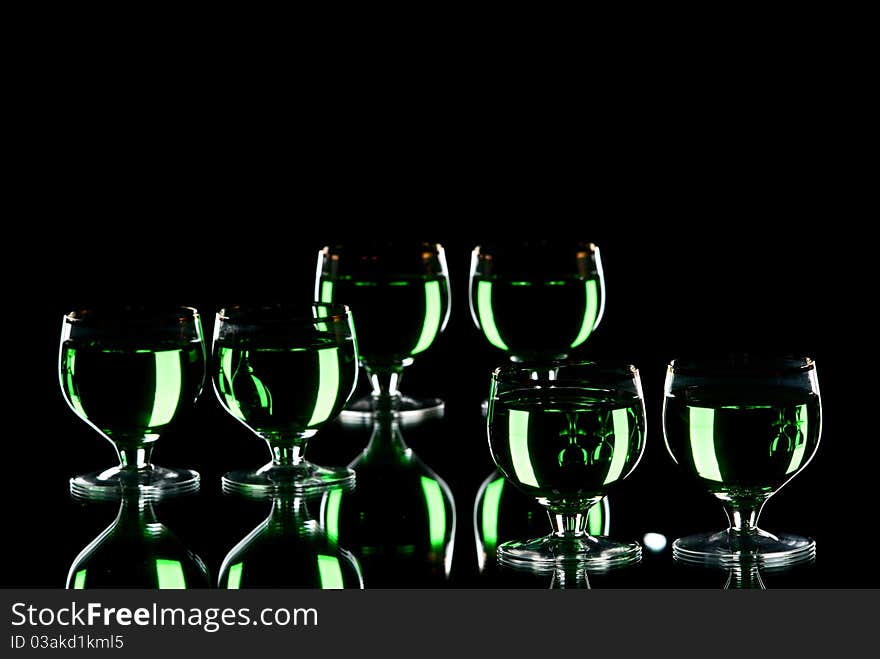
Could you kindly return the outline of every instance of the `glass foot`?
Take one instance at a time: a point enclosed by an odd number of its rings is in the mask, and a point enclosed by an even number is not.
[[[310,494],[322,492],[332,487],[352,487],[356,478],[354,471],[345,467],[333,468],[323,467],[304,461],[297,465],[287,466],[278,466],[270,463],[256,470],[245,470],[229,472],[222,477],[222,488],[224,493],[242,495],[254,498],[270,497],[279,492],[291,492],[295,494]]]
[[[400,405],[398,410],[400,417],[400,424],[405,425],[418,423],[431,419],[442,418],[445,411],[445,402],[438,398],[432,398],[418,399],[407,396],[401,396]],[[372,401],[371,396],[365,396],[350,403],[339,415],[340,422],[346,425],[372,425],[373,421],[372,412]]]
[[[125,470],[118,466],[103,471],[77,476],[70,479],[70,492],[74,498],[87,501],[104,500],[119,500],[121,487],[130,490],[137,489],[140,495],[149,498],[161,498],[194,492],[199,489],[200,477],[196,471],[185,469],[176,469],[154,466],[150,468],[137,470]]]
[[[756,528],[754,533],[747,534],[731,532],[727,530],[712,534],[708,533],[693,535],[677,539],[673,544],[673,556],[674,560],[684,563],[731,568],[747,563],[752,563],[762,568],[784,567],[811,561],[815,558],[816,548],[815,541],[809,538],[790,534],[771,534]]]
[[[635,564],[641,560],[641,546],[637,543],[626,543],[616,542],[603,537],[597,537],[586,535],[567,537],[551,535],[538,539],[526,541],[509,541],[499,546],[497,552],[499,563],[512,567],[528,568],[534,571],[553,573],[559,566],[579,565],[589,570],[600,571]]]

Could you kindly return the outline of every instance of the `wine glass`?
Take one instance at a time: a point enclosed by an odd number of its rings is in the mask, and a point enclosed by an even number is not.
[[[551,570],[561,563],[582,563],[588,568],[604,569],[637,562],[642,557],[639,543],[622,543],[590,535],[586,530],[589,509],[605,495],[609,488],[628,476],[640,460],[645,444],[645,409],[638,371],[633,366],[617,367],[588,362],[548,362],[543,364],[512,364],[497,369],[493,374],[488,414],[488,438],[493,459],[505,478],[546,508],[553,528],[551,535],[532,540],[515,540],[502,543],[497,550],[499,562]]]
[[[677,539],[673,544],[673,557],[679,561],[727,567],[749,559],[762,568],[811,561],[815,554],[815,542],[809,538],[783,533],[772,534],[757,528],[758,517],[766,501],[809,463],[816,451],[821,435],[821,401],[815,364],[810,358],[769,358],[750,355],[736,355],[726,358],[698,360],[674,360],[667,368],[663,420],[666,445],[673,459],[683,471],[721,501],[729,520],[729,528],[720,532],[699,534]]]
[[[145,495],[179,493],[198,489],[200,475],[193,470],[163,468],[149,463],[154,444],[194,402],[200,393],[204,379],[204,345],[200,320],[196,309],[189,307],[158,308],[128,307],[76,310],[63,317],[59,361],[60,386],[67,403],[75,413],[111,443],[117,451],[119,465],[109,469],[72,478],[69,486],[75,497],[87,499],[117,499],[120,486],[138,489]]]
[[[450,575],[453,557],[456,523],[456,506],[448,484],[428,466],[408,447],[401,432],[398,413],[377,410],[369,444],[350,465],[357,472],[357,487],[349,494],[335,489],[326,494],[321,509],[321,518],[329,536],[335,538],[359,558],[366,583],[371,587],[413,587],[442,585]]]
[[[66,586],[70,589],[121,588],[177,589],[206,588],[210,586],[208,571],[201,559],[184,545],[177,536],[157,520],[153,504],[157,498],[136,488],[121,487],[116,493],[121,499],[117,516],[113,523],[80,552],[69,569]]]
[[[358,317],[357,329],[360,358],[371,384],[372,395],[356,401],[342,412],[341,419],[349,423],[372,423],[371,412],[380,399],[400,412],[402,423],[442,416],[445,404],[438,398],[423,400],[402,396],[399,389],[404,368],[413,363],[414,357],[428,349],[447,325],[451,309],[448,271],[444,249],[440,244],[399,240],[395,241],[373,241],[324,247],[318,254],[315,297],[323,303],[339,302],[350,306]]]
[[[329,537],[323,528],[310,516],[308,505],[314,497],[282,488],[274,490],[270,515],[235,546],[224,558],[218,578],[218,587],[226,589],[279,588],[362,589],[364,585],[358,561],[350,552],[339,547],[335,537]],[[340,493],[343,487],[332,487],[330,493]]]
[[[514,362],[562,359],[569,356],[586,341],[599,324],[604,313],[605,293],[604,275],[598,246],[593,243],[539,240],[523,240],[502,245],[483,245],[475,247],[471,257],[469,299],[472,319],[492,346],[501,350]]]
[[[310,304],[304,305],[232,306],[220,311],[216,318],[213,346],[213,381],[215,393],[224,410],[268,443],[272,461],[258,469],[234,471],[223,475],[223,491],[260,497],[269,496],[277,487],[293,487],[303,492],[352,481],[355,475],[350,469],[322,467],[307,461],[304,456],[306,445],[322,426],[334,419],[352,394],[358,373],[357,352],[351,313],[345,305]]]
[[[496,245],[486,244],[478,246],[472,251],[470,272],[469,303],[472,320],[492,346],[505,352],[511,361],[548,360],[567,357],[582,346],[599,324],[604,313],[605,285],[599,249],[595,244],[579,241],[519,240]],[[494,469],[481,486],[475,506],[483,506],[482,496],[494,496],[510,502],[505,508],[521,517],[531,514],[528,506],[515,504],[516,494],[506,487],[500,473]],[[492,532],[497,525],[488,520],[486,534],[477,531],[478,561],[482,571],[487,556],[495,551],[497,534]],[[591,529],[600,529],[604,525],[600,515],[610,507],[605,499],[601,505],[591,508]],[[498,506],[489,505],[481,515],[485,521],[487,511],[498,510]],[[487,412],[488,400],[482,402],[483,414]]]

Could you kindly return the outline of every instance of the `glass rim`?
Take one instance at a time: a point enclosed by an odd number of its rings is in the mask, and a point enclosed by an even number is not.
[[[481,250],[485,247],[481,244],[477,244],[472,250],[472,255],[482,258],[491,257],[491,254],[486,254]],[[597,243],[586,241],[581,241],[584,246],[592,253],[595,254],[599,253],[600,249]],[[576,243],[578,241],[572,241]]]
[[[726,356],[690,357],[672,359],[667,366],[667,373],[674,375],[708,376],[713,375],[785,375],[803,373],[815,369],[816,364],[814,359],[808,356],[786,355],[766,355],[747,353]]]
[[[230,305],[222,308],[217,312],[216,317],[218,321],[228,323],[248,322],[252,323],[256,321],[275,323],[309,324],[345,321],[351,317],[351,310],[347,305],[339,303],[333,303],[311,302],[311,303],[243,304]],[[307,316],[302,312],[306,308],[314,309],[319,308],[327,309],[328,313],[325,317]],[[259,312],[278,312],[282,315],[273,316],[269,315],[260,317]],[[296,309],[296,313],[289,312]]]
[[[87,325],[92,323],[103,324],[111,324],[126,320],[144,321],[151,320],[174,320],[178,322],[184,322],[199,319],[199,312],[195,307],[184,305],[142,305],[128,305],[123,307],[101,306],[78,308],[64,314],[64,321],[76,325]]]
[[[551,382],[556,384],[581,381],[585,383],[589,382],[588,376],[583,376],[570,378],[558,377],[553,379],[540,377],[536,379],[532,377],[531,373],[541,370],[562,369],[569,371],[576,369],[585,369],[589,372],[594,372],[598,375],[604,376],[604,381],[631,381],[639,378],[639,369],[633,365],[622,362],[600,362],[589,360],[570,361],[566,360],[549,360],[538,362],[521,362],[506,364],[495,369],[492,374],[492,381],[496,383],[532,383]],[[527,377],[517,377],[527,373]]]
[[[403,240],[394,240],[382,241],[382,244],[391,247],[397,244],[403,244],[407,243],[420,245],[424,248],[432,248],[438,255],[446,253],[441,242],[418,240],[411,241]],[[326,256],[335,252],[340,249],[346,249],[346,243],[340,241],[327,243],[318,250],[320,255]]]

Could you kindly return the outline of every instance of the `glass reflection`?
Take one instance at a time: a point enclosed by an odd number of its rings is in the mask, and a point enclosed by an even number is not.
[[[554,571],[549,588],[552,589],[591,589],[587,570],[582,566],[558,566]]]
[[[506,482],[502,474],[496,468],[481,485],[476,495],[473,512],[473,526],[476,545],[478,567],[481,573],[496,559],[496,551],[499,544],[517,538],[538,536],[546,532],[546,510],[532,498]],[[586,532],[592,536],[607,536],[610,532],[610,504],[605,496],[600,502],[589,509]]]
[[[742,563],[729,568],[727,580],[723,588],[726,589],[754,589],[765,590],[766,587],[762,579],[758,565],[753,562]]]
[[[766,579],[769,575],[778,583],[778,587],[789,588],[793,583],[800,587],[805,583],[804,578],[809,576],[815,563],[815,558],[795,564],[769,564],[752,556],[742,555],[738,560],[730,562],[722,567],[713,563],[697,564],[690,560],[673,555],[674,564],[694,574],[704,571],[707,576],[701,579],[700,588],[710,578],[714,584],[722,583],[722,589],[746,589],[767,590]],[[714,581],[720,574],[723,581]]]
[[[524,588],[539,588],[555,590],[582,589],[591,589],[592,587],[586,565],[582,563],[557,564],[552,570],[536,570],[521,564],[517,565],[511,563],[497,562],[492,564],[490,572],[494,574],[505,587]]]
[[[367,587],[405,587],[442,585],[449,576],[453,557],[456,517],[454,500],[448,485],[415,455],[405,443],[400,428],[400,416],[392,411],[376,411],[370,441],[364,452],[349,465],[357,474],[357,488],[351,492],[329,492],[322,501],[321,516],[328,535],[350,549],[359,558]]]
[[[155,496],[144,495],[143,490],[128,488],[118,491],[120,504],[117,516],[113,523],[80,552],[71,566],[67,578],[66,589],[120,588],[171,589],[206,588],[210,586],[208,570],[200,558],[186,547],[175,534],[158,521],[154,508]]]
[[[362,589],[364,585],[360,568],[355,557],[337,544],[337,534],[329,535],[310,514],[307,503],[318,499],[306,497],[291,490],[277,490],[274,495],[269,515],[231,550],[224,559],[218,577],[218,587],[225,589],[272,588]],[[335,498],[342,492],[340,487],[331,491]]]

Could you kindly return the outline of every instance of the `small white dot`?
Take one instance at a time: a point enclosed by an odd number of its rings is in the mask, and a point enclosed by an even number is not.
[[[659,533],[649,532],[643,536],[643,544],[648,550],[657,553],[661,552],[667,547],[667,540],[665,536]]]

